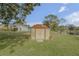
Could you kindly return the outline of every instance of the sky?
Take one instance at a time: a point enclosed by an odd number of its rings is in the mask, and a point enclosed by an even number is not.
[[[28,15],[26,19],[27,23],[28,24],[32,26],[32,25],[36,24],[40,24],[46,19],[44,17],[50,14],[54,14],[55,15],[59,17],[57,18],[62,18],[66,19],[66,22],[63,24],[73,24],[77,26],[79,26],[79,3],[43,3],[41,4],[40,5],[40,6],[35,7],[33,12],[32,10],[32,13],[29,15]]]

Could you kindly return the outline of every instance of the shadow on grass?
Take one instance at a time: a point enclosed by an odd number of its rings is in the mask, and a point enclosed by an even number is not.
[[[9,45],[10,47],[10,51],[11,49],[10,53],[13,53],[14,51],[14,49],[13,48],[17,45],[23,46],[23,44],[25,41],[25,40],[29,39],[30,35],[24,34],[25,33],[15,32],[0,32],[0,50],[7,48]]]

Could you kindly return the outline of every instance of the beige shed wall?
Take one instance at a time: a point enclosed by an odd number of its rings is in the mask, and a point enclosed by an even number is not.
[[[36,40],[41,40],[45,39],[44,34],[44,29],[36,29]]]
[[[39,41],[45,40],[49,40],[50,36],[50,29],[36,29],[32,28],[31,33],[31,39],[34,40],[41,40]]]

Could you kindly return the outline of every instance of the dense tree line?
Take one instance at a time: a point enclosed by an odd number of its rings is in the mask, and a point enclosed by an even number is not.
[[[62,23],[64,23],[66,20],[63,18],[59,19],[56,15],[50,14],[47,16],[45,16],[45,21],[44,19],[43,24],[47,25],[51,30],[52,31],[56,31],[61,33],[64,32],[71,34],[79,34],[79,27],[77,27],[72,24],[63,25]],[[62,25],[60,25],[61,23]]]

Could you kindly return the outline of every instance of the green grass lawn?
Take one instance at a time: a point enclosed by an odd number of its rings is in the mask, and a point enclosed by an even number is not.
[[[74,55],[79,55],[79,36],[78,35],[74,35],[62,34],[61,35],[58,33],[54,33],[54,32],[50,35],[52,35],[52,39],[47,41],[41,42],[32,41],[29,37],[29,35],[19,32],[0,32],[0,55],[6,56],[4,55],[9,56],[7,55],[11,56],[15,55],[13,56],[26,56],[30,55],[33,56],[31,55],[36,56],[41,56],[39,55],[44,56],[49,56],[47,55],[52,56],[74,56],[72,55],[76,56]]]

